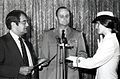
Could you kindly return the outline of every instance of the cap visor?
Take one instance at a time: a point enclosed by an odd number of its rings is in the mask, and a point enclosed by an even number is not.
[[[96,23],[98,21],[108,19],[113,21],[117,23],[118,22],[118,18],[117,17],[113,17],[105,15],[101,15],[103,16],[96,17],[92,22],[92,23]]]

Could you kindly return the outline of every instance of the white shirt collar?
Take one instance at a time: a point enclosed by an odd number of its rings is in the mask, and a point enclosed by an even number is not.
[[[10,33],[14,40],[17,41],[18,41],[19,36],[15,34],[15,33],[10,30]]]

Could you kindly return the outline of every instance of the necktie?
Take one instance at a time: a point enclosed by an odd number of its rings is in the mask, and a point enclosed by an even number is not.
[[[62,30],[62,34],[61,39],[62,37],[62,43],[67,44],[67,38],[65,36],[65,30]]]
[[[19,37],[19,39],[21,46],[23,57],[23,61],[25,66],[29,66],[29,64],[27,54],[25,46],[23,42],[22,38]]]
[[[65,37],[65,30],[62,30],[62,39],[66,38]]]

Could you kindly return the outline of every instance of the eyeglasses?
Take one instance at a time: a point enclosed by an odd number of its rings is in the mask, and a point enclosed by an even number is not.
[[[26,23],[29,23],[29,20],[25,20],[21,21],[18,21],[24,25],[26,25]]]

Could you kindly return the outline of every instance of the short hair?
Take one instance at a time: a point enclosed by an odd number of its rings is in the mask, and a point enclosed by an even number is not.
[[[68,11],[71,16],[71,11],[66,7],[64,6],[59,7],[56,11],[56,15],[58,18],[58,12],[60,9],[64,9],[68,10]]]
[[[20,23],[20,17],[22,13],[27,19],[28,17],[25,12],[24,12],[20,10],[14,10],[9,13],[8,14],[6,17],[5,21],[6,25],[9,30],[11,29],[11,22],[15,22],[18,26],[19,21]]]

